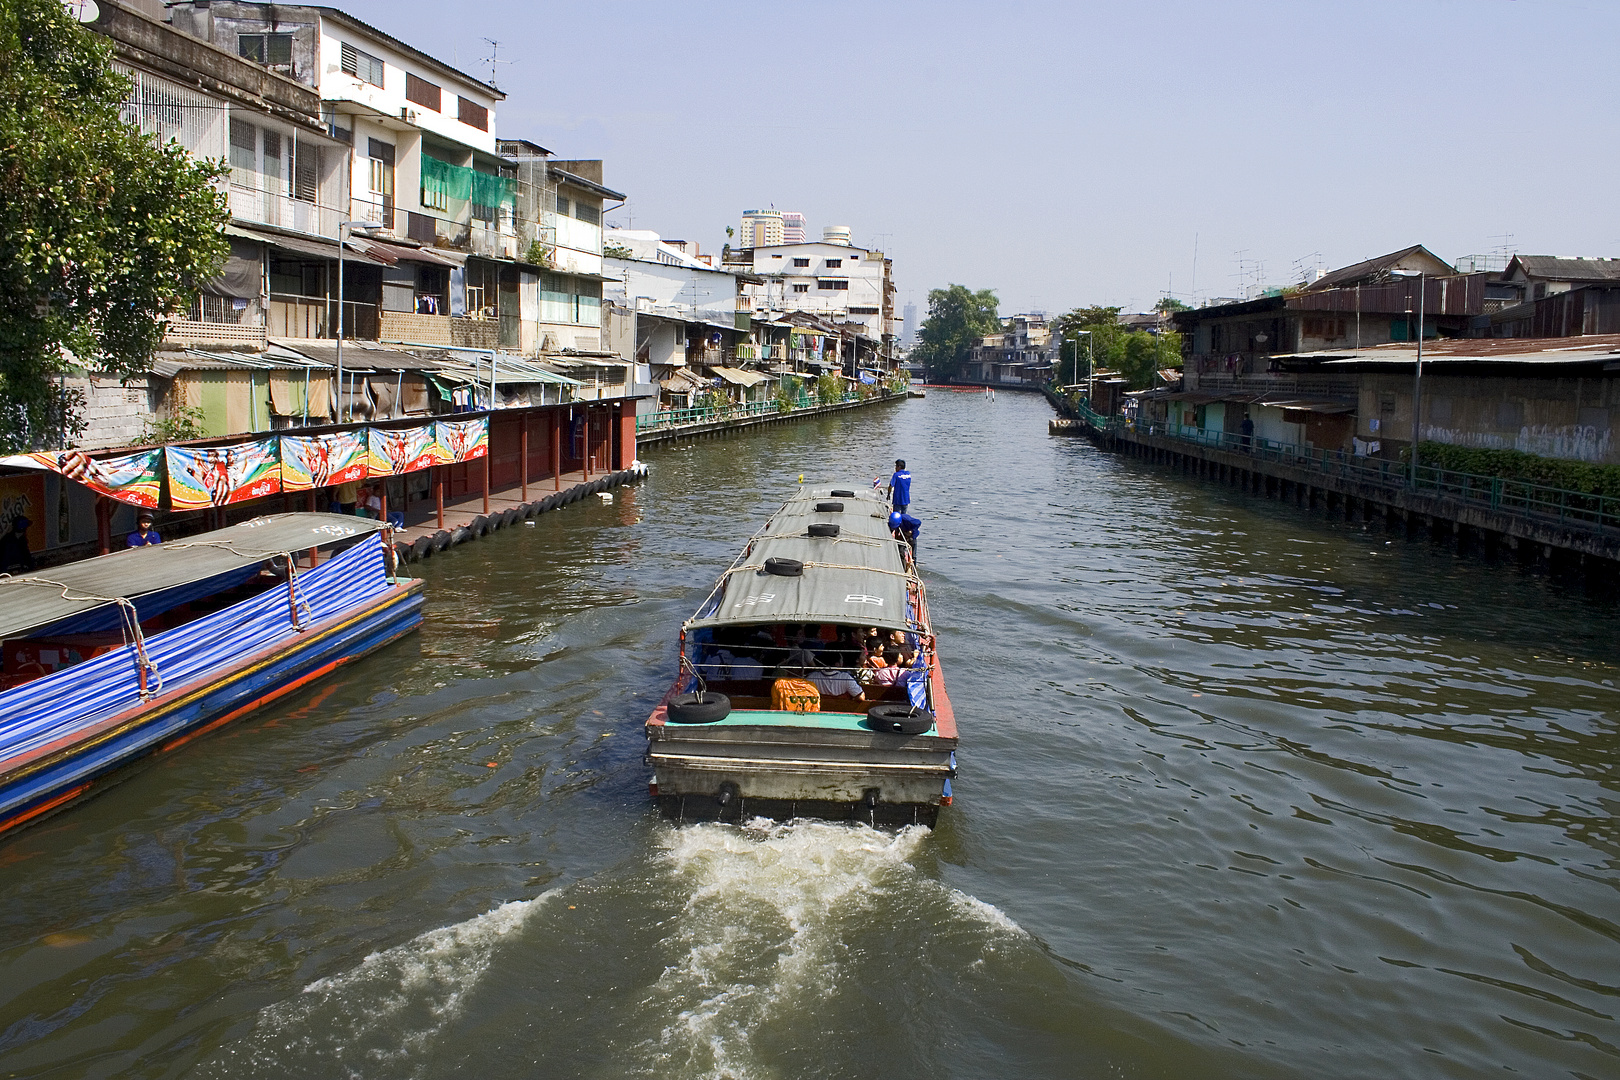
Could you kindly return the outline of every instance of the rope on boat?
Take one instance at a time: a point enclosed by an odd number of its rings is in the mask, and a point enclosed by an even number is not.
[[[144,702],[162,693],[163,682],[161,673],[149,656],[136,607],[128,598],[83,593],[75,594],[69,585],[49,579],[29,576],[10,578],[13,582],[57,588],[63,599],[73,602],[104,604],[110,603],[118,606],[122,619],[121,629],[125,646],[133,648],[136,661],[140,696]]]

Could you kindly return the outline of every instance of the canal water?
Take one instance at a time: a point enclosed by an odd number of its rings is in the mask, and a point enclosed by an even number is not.
[[[176,752],[94,800],[0,844],[0,1077],[702,1077],[753,1080],[841,1077],[1612,1077],[1620,1075],[1620,859],[1615,611],[1538,577],[1224,489],[1049,435],[1040,398],[934,393],[927,399],[649,453],[651,478],[421,564],[431,600],[423,632],[332,681]],[[676,630],[754,526],[805,477],[869,481],[899,455],[911,464],[926,576],[963,739],[955,803],[933,833],[814,823],[673,826],[649,813],[640,723],[668,681]]]

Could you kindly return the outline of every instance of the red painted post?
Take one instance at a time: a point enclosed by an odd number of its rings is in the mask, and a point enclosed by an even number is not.
[[[307,493],[307,504],[308,512],[312,513],[316,512],[317,506],[317,498],[316,491],[312,489]],[[311,547],[308,551],[309,567],[313,567],[317,564],[318,558],[318,547]]]
[[[437,519],[437,527],[442,530],[445,526],[443,484],[443,475],[445,466],[433,466],[435,496]]]
[[[559,491],[561,487],[560,480],[561,471],[559,410],[554,409],[549,414],[552,448],[552,461],[554,477],[554,490]]]
[[[581,462],[582,476],[585,481],[589,481],[590,477],[591,440],[592,436],[591,427],[591,406],[585,405],[582,421],[582,432],[583,436],[581,447],[582,451]]]
[[[619,402],[619,455],[615,467],[621,470],[628,468],[637,458],[636,423],[635,402]]]
[[[487,448],[482,460],[483,496],[483,512],[486,516],[490,510],[490,459],[492,455],[493,441],[493,436],[490,440],[491,446]],[[493,435],[493,425],[490,431]]]
[[[520,419],[520,445],[521,465],[520,470],[521,500],[526,503],[528,499],[529,443],[529,414],[525,411]]]
[[[105,555],[111,551],[111,540],[110,521],[111,513],[109,500],[104,496],[98,496],[96,503],[97,528],[100,554]]]

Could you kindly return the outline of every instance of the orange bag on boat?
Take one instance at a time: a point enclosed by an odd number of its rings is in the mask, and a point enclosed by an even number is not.
[[[816,685],[806,680],[787,678],[779,678],[772,684],[772,710],[804,713],[820,711],[820,695]]]

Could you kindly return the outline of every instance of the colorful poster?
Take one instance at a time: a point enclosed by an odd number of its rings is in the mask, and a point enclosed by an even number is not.
[[[197,448],[166,447],[169,497],[172,509],[183,510],[222,506],[273,494],[281,490],[277,438],[272,437],[223,447]]]
[[[467,461],[487,456],[489,447],[489,423],[487,418],[455,422],[438,420],[434,425],[440,463],[447,463]]]
[[[281,486],[283,491],[308,491],[364,479],[368,474],[367,444],[364,429],[313,436],[284,436],[280,438]]]
[[[43,452],[0,458],[0,466],[49,469],[112,499],[138,506],[157,507],[159,500],[160,488],[159,462],[161,451],[155,450],[111,457],[93,458],[81,451],[72,450],[57,452]]]
[[[399,475],[431,467],[442,461],[433,424],[423,424],[415,427],[399,429],[369,429],[369,475],[373,477]]]

